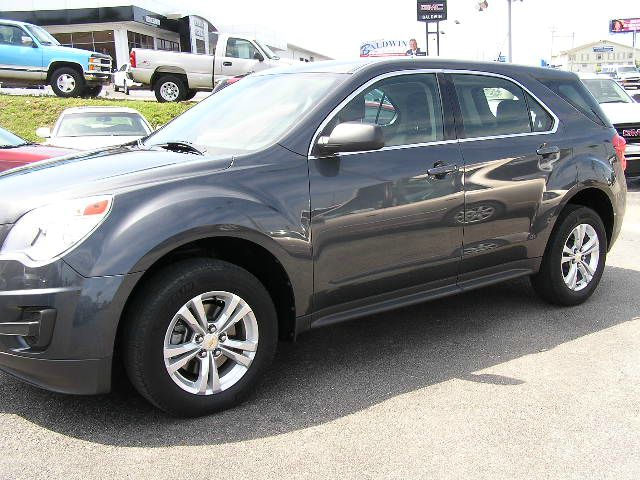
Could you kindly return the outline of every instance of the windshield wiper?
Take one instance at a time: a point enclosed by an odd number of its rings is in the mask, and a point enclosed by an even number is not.
[[[30,142],[26,142],[21,144],[7,145],[0,145],[0,148],[5,149],[17,148],[25,146],[31,145],[34,143]]]
[[[204,152],[195,147],[194,145],[188,142],[177,141],[175,142],[168,142],[160,144],[153,144],[148,146],[153,147],[157,147],[165,149],[171,151],[181,153],[187,153],[191,154],[204,155]]]

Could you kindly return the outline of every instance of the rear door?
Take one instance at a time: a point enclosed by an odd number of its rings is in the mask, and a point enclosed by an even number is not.
[[[538,228],[543,228],[537,224],[541,202],[551,193],[546,191],[547,181],[552,171],[557,175],[566,174],[570,180],[575,177],[575,168],[571,169],[562,160],[571,155],[571,148],[564,148],[559,134],[555,133],[558,127],[558,119],[529,92],[512,80],[501,76],[479,73],[456,73],[448,75],[459,104],[457,124],[464,166],[465,212],[455,220],[464,229],[463,252],[459,281],[461,285],[477,276],[515,268],[525,268],[527,259],[540,256],[539,242],[535,242]]]
[[[419,295],[431,289],[455,287],[462,242],[462,226],[453,219],[463,211],[463,192],[460,151],[450,122],[445,121],[436,73],[414,73],[397,75],[368,83],[355,93],[326,120],[320,135],[327,135],[341,122],[355,121],[381,125],[385,138],[385,147],[380,150],[323,156],[312,153],[309,162],[312,230],[314,254],[314,309],[326,319],[333,313],[392,301],[400,296]]]

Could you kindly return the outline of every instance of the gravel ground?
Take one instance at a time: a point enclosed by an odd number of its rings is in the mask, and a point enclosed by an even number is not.
[[[130,391],[98,397],[73,397],[43,392],[0,373],[0,479],[74,478],[289,478],[577,478],[640,479],[640,219],[640,184],[631,184],[623,233],[612,251],[599,289],[586,304],[574,308],[556,309],[537,300],[525,279],[305,334],[294,344],[283,344],[271,373],[257,393],[239,408],[203,419],[176,420],[156,411]]]

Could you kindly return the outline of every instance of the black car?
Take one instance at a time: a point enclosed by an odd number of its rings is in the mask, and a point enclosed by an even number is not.
[[[497,63],[473,63],[412,58],[386,61],[322,62],[253,74],[207,99],[139,143],[16,169],[0,176],[0,365],[3,370],[40,387],[65,393],[94,394],[110,391],[114,371],[121,365],[138,391],[155,405],[178,416],[200,415],[232,406],[254,387],[273,357],[279,339],[292,339],[307,330],[528,275],[540,297],[559,306],[583,303],[598,286],[607,253],[619,233],[625,207],[624,145],[592,96],[573,73]]]

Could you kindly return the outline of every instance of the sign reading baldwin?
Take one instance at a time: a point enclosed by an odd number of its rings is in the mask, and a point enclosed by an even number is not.
[[[402,56],[406,56],[406,51],[410,48],[407,40],[397,40],[379,39],[381,40],[366,41],[362,42],[360,48],[360,57],[381,57]]]

